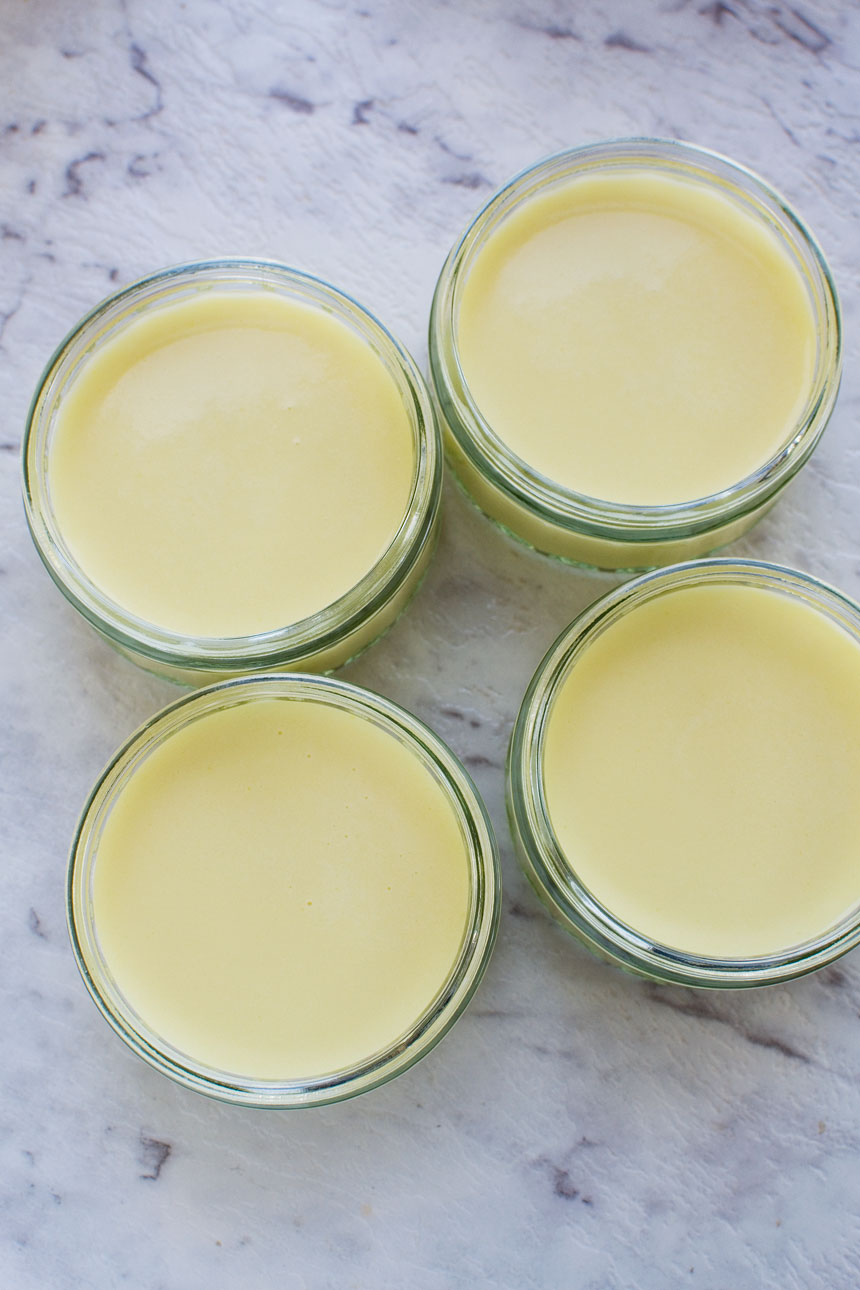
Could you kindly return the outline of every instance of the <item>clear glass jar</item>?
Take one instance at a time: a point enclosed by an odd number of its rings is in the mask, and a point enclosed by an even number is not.
[[[486,810],[468,774],[446,745],[417,719],[393,703],[356,686],[330,678],[278,674],[246,677],[221,683],[179,699],[142,726],[117,753],[100,778],[84,810],[70,856],[67,891],[67,913],[73,949],[86,986],[108,1022],[133,1051],[155,1068],[185,1087],[223,1101],[252,1107],[291,1108],[341,1101],[385,1083],[417,1062],[443,1037],[467,1006],[484,972],[494,944],[500,914],[500,877],[496,846]],[[122,994],[102,949],[94,906],[93,885],[101,835],[118,799],[144,761],[174,735],[202,717],[238,705],[273,699],[322,703],[355,715],[390,734],[414,753],[445,794],[456,819],[468,859],[469,903],[465,931],[457,959],[432,1001],[405,1034],[392,1035],[390,1044],[358,1065],[300,1081],[252,1080],[207,1066],[172,1046],[152,1030]]]
[[[24,502],[31,535],[48,572],[74,607],[118,650],[153,672],[183,684],[198,685],[254,670],[330,670],[340,666],[368,646],[395,621],[415,592],[428,565],[437,535],[442,473],[441,443],[432,403],[421,375],[410,356],[371,314],[331,285],[274,262],[252,259],[224,259],[182,265],[157,272],[109,297],[83,318],[61,344],[43,374],[30,409],[23,444]],[[138,618],[100,590],[72,555],[56,517],[51,494],[51,448],[62,398],[87,360],[142,314],[179,303],[213,288],[223,292],[267,291],[319,309],[345,324],[368,345],[395,382],[406,409],[414,441],[414,472],[408,505],[397,532],[377,563],[342,597],[308,617],[259,634],[229,638],[193,638]]]
[[[705,988],[736,988],[768,985],[795,978],[823,966],[860,944],[860,876],[857,883],[858,905],[850,915],[815,939],[763,957],[717,958],[695,955],[658,943],[621,920],[592,894],[576,873],[574,860],[566,856],[552,827],[544,785],[544,744],[549,716],[562,685],[592,642],[612,625],[648,601],[675,590],[706,585],[739,586],[768,589],[820,612],[843,630],[860,646],[860,606],[808,574],[763,562],[718,558],[684,563],[638,577],[605,595],[583,612],[557,639],[539,666],[526,692],[512,735],[508,758],[507,803],[509,822],[520,861],[535,890],[560,923],[600,957],[638,975],[663,983]]]
[[[522,172],[491,198],[452,250],[442,270],[433,299],[429,335],[431,376],[443,418],[447,453],[463,487],[483,511],[510,533],[541,551],[578,564],[633,571],[697,557],[737,539],[761,517],[808,458],[827,423],[837,395],[841,368],[840,308],[831,275],[817,243],[782,197],[752,172],[708,150],[668,140],[633,137],[574,148],[544,160]],[[673,177],[726,197],[776,238],[800,273],[811,304],[817,338],[817,354],[805,408],[778,451],[756,471],[721,492],[678,504],[637,506],[619,504],[578,493],[542,475],[508,447],[480,411],[464,376],[458,346],[458,319],[463,286],[476,259],[502,223],[532,200],[581,177],[642,172]]]

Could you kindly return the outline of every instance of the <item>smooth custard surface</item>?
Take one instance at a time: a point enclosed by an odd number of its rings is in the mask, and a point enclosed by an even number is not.
[[[104,958],[124,997],[152,1030],[194,1060],[247,1078],[282,1079],[316,1076],[348,1067],[389,1046],[414,1024],[447,981],[461,950],[470,903],[471,879],[467,848],[455,810],[439,783],[411,749],[367,719],[317,701],[264,699],[203,715],[167,739],[136,770],[111,810],[98,846],[93,879],[94,921]]]
[[[60,402],[50,456],[50,492],[59,528],[76,561],[101,591],[129,612],[164,629],[197,637],[237,637],[286,627],[332,604],[368,573],[389,546],[407,512],[416,462],[409,415],[394,380],[370,346],[344,323],[320,309],[265,290],[241,292],[211,288],[191,298],[143,313],[87,358]]]
[[[758,956],[792,947],[824,934],[860,904],[860,647],[842,628],[804,603],[768,589],[722,585],[673,590],[635,607],[587,645],[561,685],[545,733],[543,777],[550,822],[569,864],[596,899],[632,928],[660,943],[692,953],[716,957]]]
[[[682,179],[634,171],[579,178],[523,202],[492,232],[467,269],[455,322],[456,343],[466,384],[493,433],[532,468],[563,487],[596,498],[630,505],[661,505],[691,501],[733,486],[766,463],[793,433],[810,391],[817,346],[813,310],[800,272],[771,232],[727,198]]]

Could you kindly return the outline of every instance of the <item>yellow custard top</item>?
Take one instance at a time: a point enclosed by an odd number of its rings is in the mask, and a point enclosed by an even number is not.
[[[679,177],[627,170],[577,178],[521,202],[491,233],[467,264],[455,321],[456,344],[464,379],[480,413],[498,438],[533,469],[569,490],[622,505],[661,505],[688,502],[731,487],[765,464],[792,435],[809,396],[817,349],[815,320],[804,279],[773,231],[726,196]]]
[[[195,637],[237,637],[278,629],[316,613],[350,591],[382,557],[407,514],[417,463],[410,416],[393,378],[370,345],[330,312],[268,290],[230,291],[211,287],[192,297],[143,312],[88,356],[61,399],[50,449],[50,493],[57,524],[72,555],[93,584],[126,611],[166,630]]]
[[[104,962],[125,999],[150,1029],[193,1061],[249,1079],[283,1080],[316,1077],[359,1064],[394,1043],[419,1020],[451,975],[462,947],[471,900],[471,862],[458,816],[446,793],[415,751],[367,718],[317,700],[259,699],[201,715],[155,748],[121,789],[98,841],[92,888],[93,919]]]
[[[772,590],[732,585],[677,588],[635,606],[586,645],[561,684],[548,717],[543,748],[543,782],[550,823],[571,869],[595,898],[624,923],[660,944],[701,956],[732,958],[771,954],[822,936],[860,904],[860,645],[817,609]]]

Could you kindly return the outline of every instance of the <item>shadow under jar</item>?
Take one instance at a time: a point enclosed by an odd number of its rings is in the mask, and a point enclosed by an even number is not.
[[[187,1088],[240,1105],[279,1108],[308,1106],[343,1100],[386,1082],[425,1055],[456,1021],[477,987],[492,950],[499,919],[500,879],[494,838],[484,807],[467,773],[443,742],[409,713],[372,693],[328,677],[269,675],[227,681],[180,699],[153,718],[120,749],[95,788],[80,822],[68,869],[68,914],[73,947],[86,985],[109,1023],[140,1057]]]
[[[540,550],[586,566],[635,570],[699,556],[742,535],[767,509],[811,454],[831,412],[840,382],[840,317],[836,292],[820,248],[783,198],[753,173],[710,151],[673,141],[633,138],[570,149],[521,173],[492,197],[452,250],[438,280],[430,320],[430,369],[446,429],[446,451],[462,485],[489,517]]]
[[[713,559],[682,564],[639,577],[597,601],[562,634],[540,665],[525,696],[512,736],[508,767],[508,813],[525,872],[556,917],[591,949],[626,969],[661,982],[712,988],[768,985],[802,975],[830,962],[860,941],[860,607],[809,575],[762,562]]]
[[[33,401],[24,441],[24,493],[28,523],[43,563],[71,603],[117,648],[153,672],[194,686],[251,670],[332,670],[368,646],[401,613],[426,569],[437,534],[442,465],[439,435],[429,394],[413,361],[376,319],[347,296],[316,279],[270,261],[227,259],[185,265],[155,273],[103,302],[74,329],[49,363]]]

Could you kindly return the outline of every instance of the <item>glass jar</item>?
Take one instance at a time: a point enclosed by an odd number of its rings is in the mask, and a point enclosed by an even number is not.
[[[685,563],[640,576],[605,595],[589,607],[559,636],[538,668],[528,688],[513,731],[508,756],[507,806],[511,831],[524,870],[544,903],[561,923],[597,955],[634,973],[658,982],[705,988],[738,988],[772,984],[797,977],[829,963],[860,943],[860,877],[856,885],[857,904],[852,912],[814,938],[776,952],[753,957],[717,957],[692,953],[662,944],[628,924],[592,893],[577,873],[575,855],[566,854],[553,827],[545,783],[547,729],[554,706],[566,682],[596,639],[643,606],[681,588],[740,587],[767,590],[814,611],[840,628],[860,651],[860,606],[809,575],[763,562],[719,558]],[[620,781],[610,794],[620,804],[634,787],[617,765],[592,749],[609,782],[615,773]],[[642,881],[647,890],[647,856],[663,849],[652,828],[644,836],[638,832],[634,850],[646,876]],[[651,733],[633,724],[628,736],[639,750],[636,757],[649,756]],[[618,729],[624,731],[627,714],[619,698],[617,714]],[[681,748],[685,728],[670,726],[672,738]],[[805,873],[814,881],[814,852]],[[623,657],[616,652],[613,665],[620,673]],[[617,901],[620,879],[615,869],[613,879]],[[800,796],[812,791],[805,777]],[[596,845],[593,830],[588,833],[592,852]],[[703,831],[710,827],[704,818],[696,826]],[[700,711],[705,713],[708,697],[704,693]],[[684,759],[694,756],[684,743]],[[767,792],[765,780],[758,791]]]
[[[153,672],[183,684],[198,685],[253,670],[330,670],[340,666],[372,643],[402,612],[425,573],[438,531],[442,462],[439,433],[430,397],[414,361],[374,317],[346,295],[322,281],[273,262],[251,259],[223,259],[183,265],[158,272],[112,295],[82,319],[60,346],[43,373],[30,410],[23,445],[24,501],[30,532],[46,568],[71,604],[118,650]],[[139,618],[100,590],[72,553],[59,524],[52,497],[52,448],[62,401],[85,364],[135,321],[158,310],[191,301],[208,291],[237,293],[266,292],[318,310],[344,324],[367,345],[394,382],[406,411],[414,445],[411,493],[400,525],[382,556],[346,594],[307,617],[257,634],[224,638],[190,636]],[[297,550],[297,562],[307,557]]]
[[[72,944],[84,982],[105,1018],[131,1049],[156,1069],[188,1088],[226,1102],[256,1107],[284,1108],[317,1105],[344,1100],[384,1083],[411,1067],[443,1037],[466,1007],[478,985],[490,957],[499,922],[500,878],[495,842],[486,811],[468,774],[446,745],[420,721],[390,701],[357,687],[331,678],[272,674],[226,681],[177,700],[146,723],[121,748],[101,776],[85,808],[72,849],[68,870],[67,911]],[[464,932],[457,957],[429,1004],[404,1033],[392,1034],[388,1045],[351,1067],[289,1080],[253,1079],[211,1067],[173,1046],[155,1031],[124,996],[100,941],[98,903],[93,894],[101,843],[115,806],[148,759],[196,722],[237,707],[271,699],[321,705],[359,718],[395,739],[413,754],[448,802],[467,863],[468,904]],[[351,918],[373,918],[366,909],[345,911]],[[307,986],[313,997],[313,972],[309,968]],[[341,912],[341,895],[336,895],[334,909]],[[224,953],[236,953],[239,938]],[[158,954],[158,936],[154,933],[153,954]]]
[[[632,138],[574,148],[544,160],[522,172],[490,198],[452,250],[442,270],[434,295],[429,330],[430,368],[437,401],[443,415],[447,455],[465,490],[483,511],[506,530],[537,549],[575,563],[609,569],[637,570],[697,557],[738,538],[761,517],[808,458],[828,421],[837,394],[841,367],[840,309],[829,269],[815,240],[781,196],[750,171],[706,149],[667,140]],[[482,413],[464,375],[457,335],[464,284],[489,240],[512,215],[577,179],[641,174],[679,179],[696,191],[719,195],[770,235],[796,269],[810,304],[817,345],[805,406],[776,452],[753,472],[715,494],[666,505],[633,505],[584,495],[545,476],[510,449]]]

